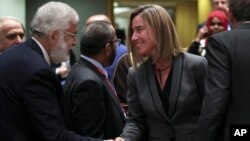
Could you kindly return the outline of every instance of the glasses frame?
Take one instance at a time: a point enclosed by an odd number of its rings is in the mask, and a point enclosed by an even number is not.
[[[72,38],[76,39],[78,38],[78,34],[75,34],[68,31],[65,31],[66,34],[70,35],[70,37],[74,37]]]
[[[116,46],[119,46],[121,42],[121,39],[117,39],[112,41],[106,42],[108,43],[112,43],[116,42]]]

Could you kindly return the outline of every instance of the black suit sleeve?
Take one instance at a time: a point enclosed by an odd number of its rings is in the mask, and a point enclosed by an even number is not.
[[[55,75],[49,70],[43,70],[31,76],[33,77],[30,80],[27,84],[24,84],[22,100],[23,102],[24,111],[27,115],[29,117],[30,123],[33,128],[36,135],[40,137],[40,140],[44,140],[49,141],[49,140],[62,141],[100,141],[94,139],[82,137],[74,133],[69,131],[65,128],[65,124],[63,118],[59,101],[61,97],[62,91],[60,84],[57,79]]]
[[[205,94],[201,114],[199,121],[199,124],[197,132],[197,141],[216,141],[222,133],[223,123],[225,116],[226,112],[226,108],[228,104],[230,92],[229,93],[230,87],[230,62],[226,48],[223,43],[219,41],[214,37],[210,37],[208,40],[207,52],[206,56],[208,63],[208,74],[206,78],[205,85]]]

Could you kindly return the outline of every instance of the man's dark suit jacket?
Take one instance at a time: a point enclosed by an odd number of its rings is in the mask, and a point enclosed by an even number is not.
[[[203,95],[204,93],[204,82],[206,74],[206,70],[207,62],[205,58],[187,53],[181,53],[176,57],[174,59],[172,69],[172,77],[171,88],[169,96],[169,106],[168,113],[166,113],[163,107],[161,99],[158,91],[156,79],[154,73],[154,68],[152,64],[152,60],[150,59],[140,65],[137,69],[131,68],[129,69],[128,80],[128,98],[127,98],[129,110],[126,125],[123,133],[121,136],[125,138],[126,141],[139,141],[140,138],[147,138],[144,140],[153,141],[190,141],[194,138],[196,126],[199,118]]]
[[[74,65],[69,74],[66,80],[65,94],[65,110],[66,122],[71,130],[82,135],[85,135],[101,139],[108,139],[118,137],[121,133],[125,122],[125,118],[118,99],[113,92],[111,88],[105,79],[105,76],[99,72],[97,68],[92,64],[86,60],[80,57],[80,60]]]
[[[208,75],[206,81],[206,94],[204,98],[204,102],[199,126],[197,135],[198,135],[197,141],[229,141],[229,126],[235,124],[246,124],[250,125],[250,62],[249,64],[250,56],[250,23],[244,23],[237,28],[230,31],[220,33],[208,38],[208,44],[206,57],[208,61]]]
[[[0,55],[0,140],[3,141],[71,141],[89,141],[90,138],[85,138],[66,130],[59,102],[63,95],[61,86],[55,74],[45,60],[41,50],[34,40],[30,38],[23,44],[12,47],[4,53]]]

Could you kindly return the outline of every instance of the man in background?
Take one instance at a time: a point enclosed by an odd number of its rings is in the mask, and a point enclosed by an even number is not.
[[[24,35],[25,33],[24,28],[20,21],[17,19],[13,17],[7,16],[8,17],[4,17],[0,18],[0,54],[2,53],[8,48],[16,44],[19,44],[23,42],[24,40]]]
[[[250,47],[249,49],[250,42],[249,38],[250,32],[250,0],[229,0],[229,18],[233,28],[233,30],[219,33],[209,37],[206,57],[208,62],[208,74],[206,79],[204,100],[203,103],[197,131],[197,141],[226,141],[241,140],[245,136],[241,136],[237,140],[229,137],[233,137],[236,130],[234,129],[242,127],[237,127],[237,125],[246,126],[249,130],[250,124],[250,74],[250,67],[249,63],[250,57]]]
[[[121,57],[122,56],[127,53],[127,47],[123,44],[119,43],[117,47],[116,48],[116,53],[115,58],[112,64],[109,65],[105,67],[106,72],[107,70],[109,80],[112,81],[113,81],[113,75],[118,61]],[[92,23],[94,21],[105,21],[110,23],[111,24],[112,24],[111,20],[105,15],[101,14],[97,14],[92,16],[87,19],[86,24]],[[115,26],[114,27],[115,29]],[[117,36],[117,33],[116,34]]]
[[[227,0],[212,0],[212,2],[213,10],[217,10],[226,11],[227,13],[228,4]]]
[[[80,134],[101,139],[108,139],[117,137],[122,131],[124,126],[125,120],[124,114],[112,84],[111,83],[108,78],[108,74],[104,68],[105,67],[113,63],[115,57],[117,44],[118,45],[119,40],[117,38],[115,30],[111,23],[105,16],[95,16],[90,17],[87,21],[81,34],[80,48],[81,52],[81,56],[79,60],[72,68],[66,80],[65,95],[65,118],[68,126],[71,130]]]
[[[108,65],[109,66],[104,67],[107,72],[109,80],[112,81],[118,97],[119,97],[120,102],[125,110],[127,109],[126,103],[127,81],[127,75],[128,69],[130,66],[130,62],[126,62],[130,60],[127,57],[127,47],[123,44],[120,43],[116,48],[116,53],[115,58],[112,64]],[[87,19],[86,24],[93,23],[91,22],[98,21],[105,21],[110,23],[111,25],[111,20],[105,15],[101,14],[97,14],[92,16]],[[125,66],[123,65],[126,64]]]
[[[113,77],[115,69],[117,65],[118,60],[122,57],[120,56],[122,56],[127,53],[127,47],[123,44],[121,43],[120,42],[116,48],[116,51],[115,58],[113,62],[113,63],[108,66],[105,67],[106,72],[107,70],[109,80],[112,81],[113,81]],[[92,16],[87,19],[86,24],[92,23],[94,21],[105,21],[110,23],[111,24],[112,24],[110,19],[105,15],[101,14],[97,14]],[[115,26],[114,27],[115,29]],[[116,34],[117,36],[117,33]]]

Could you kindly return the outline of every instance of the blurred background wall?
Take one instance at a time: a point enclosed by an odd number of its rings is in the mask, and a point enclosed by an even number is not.
[[[9,16],[13,16],[19,19],[24,25],[26,24],[25,13],[26,6],[25,4],[25,0],[0,0],[0,17]]]
[[[185,48],[189,46],[191,42],[195,37],[197,30],[197,25],[202,22],[206,20],[208,14],[211,10],[211,0],[57,0],[63,2],[64,2],[76,9],[80,16],[79,33],[83,27],[86,19],[90,16],[94,14],[100,14],[100,13],[108,15],[114,23],[118,23],[119,27],[125,30],[125,34],[126,32],[129,20],[129,16],[132,10],[141,4],[157,4],[161,5],[167,9],[172,17],[174,22],[183,47]],[[7,16],[13,16],[18,18],[25,25],[26,31],[26,36],[29,36],[30,22],[36,11],[38,7],[51,0],[0,0],[0,17]],[[80,54],[79,48],[79,44],[74,48],[74,52],[78,58]]]

